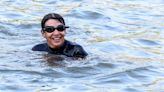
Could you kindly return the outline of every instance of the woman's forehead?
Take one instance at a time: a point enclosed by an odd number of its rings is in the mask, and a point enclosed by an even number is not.
[[[50,25],[58,25],[61,24],[59,25],[63,24],[58,20],[54,19],[50,19],[45,22],[45,26]]]

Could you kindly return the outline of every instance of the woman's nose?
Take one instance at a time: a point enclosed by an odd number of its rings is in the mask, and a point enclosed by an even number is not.
[[[59,32],[56,28],[53,32],[53,34],[59,34]]]

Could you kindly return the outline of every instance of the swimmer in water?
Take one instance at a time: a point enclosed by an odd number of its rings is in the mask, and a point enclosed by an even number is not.
[[[88,55],[86,51],[83,48],[83,47],[78,44],[72,42],[65,39],[66,29],[69,28],[69,27],[65,25],[65,22],[62,16],[58,14],[54,13],[50,13],[46,15],[45,15],[42,20],[41,23],[41,27],[42,27],[41,31],[42,35],[47,41],[46,43],[42,43],[34,46],[32,49],[34,51],[43,51],[47,52],[51,54],[60,55],[64,55],[70,57],[84,58]]]

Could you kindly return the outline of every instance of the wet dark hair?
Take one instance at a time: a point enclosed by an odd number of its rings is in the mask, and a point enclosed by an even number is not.
[[[45,15],[42,20],[41,23],[41,27],[44,28],[45,26],[45,22],[50,19],[55,19],[59,21],[60,22],[65,25],[65,23],[64,18],[60,15],[56,13],[50,13],[46,15]]]

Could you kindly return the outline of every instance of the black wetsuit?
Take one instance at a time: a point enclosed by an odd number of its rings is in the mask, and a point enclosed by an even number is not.
[[[64,43],[60,48],[56,49],[50,48],[47,43],[45,43],[39,44],[33,47],[32,50],[35,51],[43,51],[47,52],[51,54],[60,55],[64,55],[70,57],[78,57],[83,58],[87,56],[88,55],[84,50],[82,47],[82,46],[79,45],[66,40],[65,41]]]

